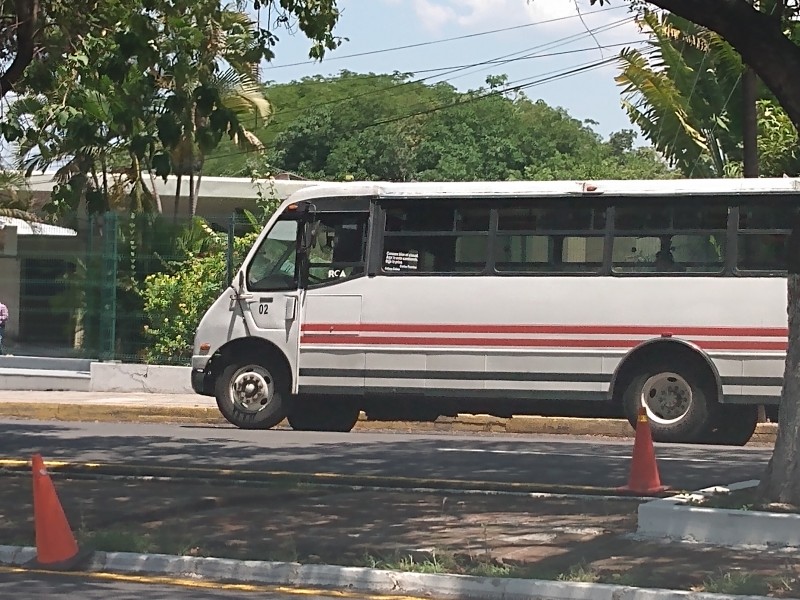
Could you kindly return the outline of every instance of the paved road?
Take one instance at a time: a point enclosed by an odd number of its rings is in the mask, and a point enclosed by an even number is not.
[[[145,583],[127,580],[135,578],[99,576],[82,574],[72,575],[10,572],[0,569],[0,597],[18,600],[37,600],[41,598],[57,598],[61,600],[106,600],[110,598],[117,600],[217,600],[256,597],[268,600],[327,600],[331,599],[344,600],[341,593],[329,595],[324,593],[317,594],[307,590],[300,590],[295,593],[283,593],[266,586],[226,586],[216,583],[193,582],[192,586],[166,585],[155,582]],[[353,600],[374,600],[375,596],[352,593],[343,597]]]
[[[184,466],[240,468],[311,473],[327,472],[349,474],[571,485],[616,486],[626,483],[630,465],[632,441],[571,439],[560,436],[418,435],[397,433],[354,433],[344,434],[285,431],[248,431],[222,426],[48,422],[0,420],[0,457],[25,458],[38,451],[47,459]],[[675,489],[689,489],[759,478],[771,454],[770,448],[739,448],[691,445],[657,445],[656,451],[662,482]]]

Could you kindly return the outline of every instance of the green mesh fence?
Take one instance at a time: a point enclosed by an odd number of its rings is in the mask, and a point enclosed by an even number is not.
[[[0,233],[0,301],[8,305],[11,315],[5,338],[7,352],[18,355],[58,356],[166,364],[187,364],[196,324],[209,304],[227,285],[234,270],[240,265],[245,248],[259,226],[236,214],[203,219],[178,219],[162,215],[110,213],[93,217],[77,228],[77,235],[45,226],[29,228],[18,224],[16,237],[7,228]]]

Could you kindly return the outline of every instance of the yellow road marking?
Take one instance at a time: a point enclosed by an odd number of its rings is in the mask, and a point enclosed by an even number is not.
[[[370,600],[426,600],[421,597],[402,595],[384,595],[362,592],[306,588],[299,588],[284,586],[235,583],[224,583],[211,580],[203,580],[162,576],[134,575],[100,572],[53,571],[0,566],[0,573],[51,575],[69,577],[81,577],[114,582],[147,584],[152,585],[167,585],[187,588],[230,591],[238,591],[258,593],[278,593],[300,597],[317,596],[326,596],[334,598]]]

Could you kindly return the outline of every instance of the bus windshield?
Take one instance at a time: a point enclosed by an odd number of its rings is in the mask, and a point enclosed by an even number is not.
[[[277,222],[263,240],[247,268],[247,279],[249,289],[255,291],[266,291],[296,289],[298,285],[296,262],[297,239],[299,222],[295,220],[283,220]]]

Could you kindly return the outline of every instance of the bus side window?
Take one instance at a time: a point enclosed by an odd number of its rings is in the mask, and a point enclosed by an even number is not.
[[[781,273],[787,270],[788,239],[790,233],[789,224],[794,221],[795,209],[790,206],[771,205],[764,203],[739,206],[737,269],[741,271],[768,272]]]
[[[409,203],[392,201],[386,208],[386,222],[383,244],[382,269],[384,273],[423,274],[481,274],[486,270],[490,208],[481,202],[466,205],[450,202],[441,202],[434,205],[422,206],[417,202]]]
[[[654,273],[661,274],[722,273],[725,261],[727,233],[727,208],[721,205],[696,206],[684,203],[673,206],[667,205],[654,210],[652,202],[623,203],[616,206],[612,252],[612,270],[616,273]]]

